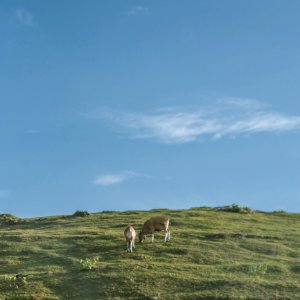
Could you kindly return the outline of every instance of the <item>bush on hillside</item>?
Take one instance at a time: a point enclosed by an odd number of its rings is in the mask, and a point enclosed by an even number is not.
[[[226,206],[219,208],[219,210],[227,212],[240,213],[248,214],[254,212],[248,207],[243,207],[233,203],[231,206]]]
[[[86,211],[82,211],[78,210],[72,215],[75,217],[86,217],[90,215],[90,213]]]
[[[287,212],[283,210],[275,210],[271,213],[276,214],[286,214]]]
[[[23,221],[22,219],[18,218],[15,216],[11,214],[0,214],[0,224],[3,225],[14,225],[19,223]]]

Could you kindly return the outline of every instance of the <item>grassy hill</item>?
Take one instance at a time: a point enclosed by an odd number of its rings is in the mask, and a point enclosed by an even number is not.
[[[95,213],[85,217],[60,216],[19,220],[9,216],[2,216],[2,223],[0,229],[0,299],[163,299],[300,299],[300,214],[255,212],[251,213],[233,213],[211,208],[196,208],[187,210],[162,210]],[[136,250],[132,253],[127,253],[123,234],[124,229],[129,223],[139,230],[147,218],[161,215],[170,216],[171,243],[163,243],[163,233],[158,233],[154,244],[149,237],[143,244],[136,243]]]

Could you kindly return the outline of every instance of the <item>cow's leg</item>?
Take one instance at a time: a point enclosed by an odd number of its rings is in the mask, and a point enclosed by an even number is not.
[[[133,241],[131,239],[130,244],[130,252],[132,252]]]
[[[168,235],[168,231],[165,231],[164,241],[166,242],[167,240]]]
[[[132,245],[135,250],[135,241],[133,239],[132,244]]]
[[[165,242],[171,241],[170,240],[170,231],[168,230],[166,231],[165,232],[165,240],[164,238]]]

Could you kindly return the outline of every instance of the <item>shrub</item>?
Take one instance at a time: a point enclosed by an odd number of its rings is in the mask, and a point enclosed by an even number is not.
[[[75,217],[85,217],[90,215],[90,213],[86,211],[82,211],[78,210],[72,215]]]
[[[287,212],[283,210],[275,210],[271,213],[276,214],[286,214]]]
[[[0,214],[0,224],[5,225],[14,225],[19,223],[23,221],[24,220],[20,219],[15,216],[11,214]]]
[[[90,258],[80,259],[79,262],[79,268],[84,271],[91,270],[95,270],[96,266],[99,261],[99,257],[93,257],[95,258]]]
[[[230,206],[226,206],[219,208],[219,210],[227,212],[242,213],[247,214],[252,212],[252,210],[248,207],[242,207],[237,204],[234,203]]]
[[[18,289],[26,286],[27,284],[27,280],[25,275],[21,274],[18,274],[14,276],[12,275],[6,275],[1,278],[0,283],[0,288],[4,290],[11,289]]]

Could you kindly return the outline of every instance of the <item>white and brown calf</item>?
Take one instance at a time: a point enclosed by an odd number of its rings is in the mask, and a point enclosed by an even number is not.
[[[132,252],[132,249],[135,248],[135,243],[136,233],[135,229],[131,226],[128,226],[124,231],[124,235],[126,240],[127,250],[128,252]]]
[[[165,242],[170,241],[170,237],[169,222],[169,218],[163,217],[152,217],[144,223],[143,228],[139,234],[139,242],[143,242],[148,234],[152,234],[152,243],[154,240],[154,233],[157,231],[164,231],[165,235],[164,240]]]

